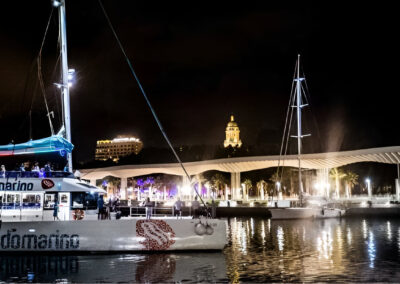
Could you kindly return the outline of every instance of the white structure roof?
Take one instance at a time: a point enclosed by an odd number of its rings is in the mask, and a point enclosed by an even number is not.
[[[350,151],[310,154],[305,154],[301,155],[301,164],[302,168],[313,169],[334,168],[349,164],[360,162],[375,162],[391,164],[400,164],[400,146],[391,147],[375,148]],[[278,156],[257,156],[220,159],[204,161],[184,163],[186,170],[190,175],[194,175],[211,170],[216,170],[224,172],[243,172],[273,167],[281,166],[298,167],[297,155],[289,155],[280,160]],[[154,164],[128,165],[91,169],[81,169],[81,177],[85,179],[100,179],[109,176],[124,178],[160,173],[178,175],[185,175],[179,163],[169,163],[165,164]]]

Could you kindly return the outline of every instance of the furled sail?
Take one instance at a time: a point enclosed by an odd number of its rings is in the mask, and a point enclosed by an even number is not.
[[[15,144],[11,144],[0,146],[0,156],[8,156],[28,154],[37,154],[44,153],[59,152],[60,156],[65,156],[66,153],[70,153],[75,146],[61,136],[57,135],[53,135],[53,136],[37,140],[31,140],[25,143]]]

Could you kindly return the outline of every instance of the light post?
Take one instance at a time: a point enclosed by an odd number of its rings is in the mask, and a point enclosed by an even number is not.
[[[281,183],[278,181],[277,180],[276,185],[277,193],[279,201],[280,200],[282,200],[282,192],[280,190]]]
[[[370,178],[366,178],[366,180],[365,180],[367,184],[368,194],[368,198],[371,199],[372,197],[371,181]]]
[[[261,200],[264,200],[265,199],[264,194],[264,182],[261,182],[260,189]]]
[[[325,183],[326,193],[327,198],[329,199],[330,197],[330,184],[329,183]]]
[[[206,195],[207,199],[210,199],[210,186],[208,182],[205,184],[206,190]]]

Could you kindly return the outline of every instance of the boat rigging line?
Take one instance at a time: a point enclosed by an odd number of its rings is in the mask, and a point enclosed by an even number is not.
[[[283,176],[285,160],[282,157],[286,156],[289,142],[291,126],[293,115],[293,109],[292,105],[294,104],[295,98],[295,84],[294,84],[296,76],[296,72],[295,70],[293,77],[289,101],[287,109],[284,128],[280,150],[278,164],[277,168],[276,175],[277,182],[281,183]],[[297,66],[297,61],[296,63],[296,68]],[[276,189],[276,184],[274,188]],[[282,167],[281,164],[281,160],[282,162]]]
[[[306,106],[308,106],[308,99],[305,90],[302,83],[305,79],[304,75],[300,78],[300,54],[298,57],[295,68],[295,72],[292,84],[291,93],[288,106],[285,123],[280,152],[277,171],[276,173],[278,181],[280,182],[283,176],[284,166],[284,158],[283,161],[282,169],[280,172],[280,163],[282,156],[286,156],[290,137],[297,139],[298,171],[300,204],[302,203],[303,187],[302,183],[301,170],[301,158],[302,138],[309,136],[311,134],[302,134],[302,130],[301,109]],[[294,109],[296,109],[297,125],[297,135],[290,135],[291,125],[293,117]],[[302,102],[303,97],[305,97],[305,103]],[[290,124],[287,126],[288,122]],[[285,149],[283,152],[283,147]]]
[[[101,1],[102,0],[98,0],[100,6],[116,40],[121,50],[130,69],[132,74],[134,77],[145,100],[150,109],[155,120],[160,130],[168,145],[172,151],[175,157],[179,163],[190,183],[190,185],[194,190],[196,194],[204,205],[206,209],[208,208],[206,204],[192,183],[192,179],[185,168],[180,158],[175,150],[172,145],[155,111],[150,102],[138,77],[135,72],[132,64],[127,55],[123,46],[119,39],[107,13]],[[207,211],[209,215],[208,210]]]
[[[49,111],[48,103],[47,102],[43,78],[41,64],[42,66],[42,52],[44,44],[53,13],[53,9],[52,7],[49,18],[42,41],[40,49],[37,58],[37,70],[39,83],[44,100],[47,113],[47,117],[48,117],[51,134],[53,137],[54,133],[54,130],[51,119],[52,114],[54,118],[54,113]]]

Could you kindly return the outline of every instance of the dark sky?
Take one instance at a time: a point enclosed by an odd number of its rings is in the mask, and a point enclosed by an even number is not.
[[[333,151],[371,147],[400,145],[398,76],[399,56],[397,10],[388,3],[374,2],[300,1],[296,3],[284,1],[174,2],[103,0],[106,10],[162,123],[174,145],[189,144],[222,144],[229,115],[233,112],[240,127],[242,141],[249,146],[267,139],[279,142],[283,128],[297,54],[301,53],[303,66],[310,92],[311,106],[305,110],[305,126],[313,135],[310,139],[314,151]],[[111,138],[119,134],[132,134],[143,140],[145,146],[167,146],[164,141],[117,45],[97,2],[93,0],[79,1],[67,1],[67,18],[69,65],[77,70],[77,82],[71,90],[72,138],[75,145],[74,155],[81,161],[93,157],[96,139]],[[28,141],[30,132],[28,112],[32,109],[32,134],[34,140],[50,135],[42,94],[37,87],[36,59],[52,7],[49,1],[2,1],[0,9],[0,110],[1,144]],[[57,12],[55,9],[43,52],[43,72],[47,98],[51,109],[55,112],[54,126],[59,129],[61,116],[58,90],[51,84],[57,80],[58,69],[54,72],[57,55]]]

